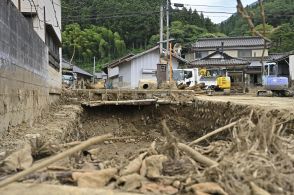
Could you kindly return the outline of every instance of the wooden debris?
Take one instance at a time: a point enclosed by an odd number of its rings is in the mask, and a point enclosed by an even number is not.
[[[217,129],[199,138],[195,140],[190,143],[189,142],[189,146],[196,144],[212,136],[228,129],[236,125],[236,123],[237,125],[239,121],[234,121],[236,122],[233,122],[223,127]]]
[[[148,105],[155,104],[157,100],[155,99],[146,99],[142,100],[130,100],[108,101],[91,101],[82,103],[82,105],[83,105],[91,107],[95,107],[107,105]]]
[[[193,159],[196,161],[201,163],[207,166],[217,166],[218,164],[218,163],[201,154],[195,150],[188,146],[184,144],[180,143],[179,142],[178,147],[179,149],[184,152],[188,155]]]
[[[252,195],[270,195],[270,193],[269,193],[255,184],[254,182],[251,182],[249,183],[252,190]]]
[[[43,161],[40,163],[29,168],[6,179],[2,181],[0,181],[0,188],[5,186],[20,179],[25,176],[30,174],[47,166],[57,161],[75,153],[84,149],[92,145],[100,143],[106,140],[112,136],[111,134],[108,134],[106,135],[94,137],[70,149],[56,155]]]

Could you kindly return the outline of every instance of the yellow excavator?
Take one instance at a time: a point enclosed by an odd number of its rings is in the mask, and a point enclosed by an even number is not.
[[[201,68],[200,71],[200,77],[198,82],[200,83],[204,83],[207,88],[213,91],[223,91],[227,93],[229,93],[229,92],[231,88],[231,81],[230,77],[228,77],[226,72],[225,70],[217,69],[211,69]]]
[[[184,84],[188,87],[191,87],[198,84],[204,84],[207,91],[210,96],[213,92],[222,91],[226,94],[230,94],[231,85],[231,81],[230,77],[227,76],[227,74],[226,70],[218,69],[195,68],[193,69],[177,69],[173,70],[173,78],[177,83],[178,84]]]

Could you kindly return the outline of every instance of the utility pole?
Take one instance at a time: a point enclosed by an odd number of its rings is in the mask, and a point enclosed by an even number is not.
[[[94,55],[93,71],[93,80],[92,81],[94,86],[95,82],[95,73],[96,63],[96,59]]]
[[[163,18],[164,12],[163,14],[164,10],[163,5],[161,5],[160,10],[160,63],[162,63],[163,46]]]
[[[166,9],[166,14],[167,26],[166,37],[167,41],[166,46],[167,55],[168,57],[169,49],[169,0],[167,0]]]

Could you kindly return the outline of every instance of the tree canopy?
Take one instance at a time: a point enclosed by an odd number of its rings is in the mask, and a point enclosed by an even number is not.
[[[116,0],[62,0],[62,22],[64,31],[63,36],[64,43],[63,47],[65,56],[70,59],[75,49],[74,61],[82,62],[82,60],[87,59],[94,55],[99,58],[100,63],[117,58],[128,52],[134,52],[141,51],[155,45],[159,40],[159,21],[161,0],[126,0],[122,1]],[[200,14],[195,10],[183,8],[181,9],[170,7],[171,29],[171,35],[179,42],[183,42],[187,43],[196,41],[201,36],[206,33],[216,33],[219,27],[209,19]]]
[[[294,15],[293,16],[294,5],[293,0],[264,0],[264,5],[266,20],[266,31],[265,36],[273,40],[271,51],[274,52],[284,52],[294,50],[294,41],[292,31],[293,33]],[[249,36],[253,35],[249,30],[249,26],[243,18],[237,14],[235,14],[225,21],[220,24],[220,31],[229,36]],[[262,33],[263,33],[262,20],[260,14],[260,9],[258,3],[254,3],[246,8],[249,12],[256,27],[255,29]],[[288,37],[292,35],[292,39]]]

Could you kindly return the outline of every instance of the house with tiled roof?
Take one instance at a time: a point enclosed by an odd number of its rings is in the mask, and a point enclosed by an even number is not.
[[[229,63],[231,67],[238,67],[240,62],[241,63],[245,61],[249,62],[245,67],[243,71],[238,75],[234,73],[235,77],[240,77],[236,80],[241,80],[241,77],[245,82],[244,78],[246,77],[246,81],[249,86],[254,86],[262,84],[262,56],[264,51],[263,63],[269,62],[276,58],[280,58],[280,54],[276,54],[270,55],[269,53],[270,43],[259,37],[254,36],[250,37],[247,37],[232,37],[210,38],[206,38],[200,39],[194,44],[190,48],[185,56],[188,61],[192,61],[195,66],[203,64],[209,65],[207,64],[211,62],[216,63],[220,63],[215,60],[208,60],[209,56],[218,50],[222,51],[225,55],[230,56],[230,60],[223,59],[221,64],[218,65],[223,67],[223,64]]]
[[[93,75],[81,68],[75,65],[64,59],[62,59],[62,74],[63,82],[67,82],[67,84],[70,80],[70,83],[74,84],[73,88],[80,89],[85,89],[86,87],[86,85],[90,84],[92,81]]]

